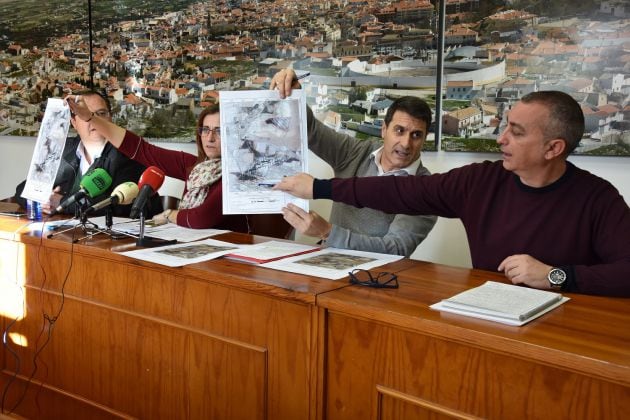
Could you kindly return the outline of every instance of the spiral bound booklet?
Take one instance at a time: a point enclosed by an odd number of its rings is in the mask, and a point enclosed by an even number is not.
[[[432,309],[448,312],[519,326],[524,324],[548,312],[569,300],[558,293],[536,289],[490,281],[486,281],[483,285],[466,291],[432,305]]]

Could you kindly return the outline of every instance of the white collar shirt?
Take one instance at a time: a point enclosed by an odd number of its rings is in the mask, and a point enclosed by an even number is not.
[[[421,161],[419,157],[408,166],[404,168],[397,169],[388,171],[384,171],[381,162],[383,147],[382,145],[380,148],[373,151],[371,155],[378,169],[378,176],[384,176],[389,175],[400,176],[415,175],[420,165]]]

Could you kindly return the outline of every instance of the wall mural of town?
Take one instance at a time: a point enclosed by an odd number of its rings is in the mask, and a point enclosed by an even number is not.
[[[506,113],[522,95],[538,90],[563,90],[580,102],[586,117],[586,134],[575,153],[597,155],[630,156],[630,2],[622,0],[545,1],[539,0],[446,0],[442,84],[438,87],[439,1],[422,0],[229,0],[207,1],[177,0],[73,0],[0,0],[0,136],[36,136],[47,99],[93,86],[107,94],[114,108],[114,121],[151,139],[184,142],[194,141],[194,121],[202,108],[218,100],[219,90],[266,89],[273,74],[286,66],[311,72],[302,82],[315,115],[330,126],[361,138],[379,135],[383,117],[392,100],[404,94],[423,97],[435,111],[437,90],[441,87],[442,120],[438,146],[445,151],[498,151],[496,140]],[[433,129],[424,150],[437,150]]]

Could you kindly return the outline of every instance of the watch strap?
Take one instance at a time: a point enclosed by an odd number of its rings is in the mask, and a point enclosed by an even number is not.
[[[574,266],[557,266],[561,269],[566,273],[566,281],[562,285],[560,289],[562,291],[572,292],[577,290],[575,270]]]

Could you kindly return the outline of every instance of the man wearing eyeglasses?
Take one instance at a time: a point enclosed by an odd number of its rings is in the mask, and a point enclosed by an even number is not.
[[[77,133],[77,137],[69,137],[66,141],[60,166],[54,183],[55,187],[46,203],[42,203],[42,213],[50,214],[64,199],[78,191],[80,182],[84,175],[91,169],[102,168],[112,177],[112,183],[109,189],[104,192],[103,197],[108,196],[115,187],[127,181],[137,182],[146,168],[142,165],[128,158],[111,145],[104,137],[94,130],[90,121],[85,121],[73,115],[71,119],[71,123]],[[107,98],[96,91],[88,90],[72,94],[84,103],[94,115],[111,120],[111,106]],[[159,196],[155,195],[151,200],[150,209],[151,215],[163,211]],[[113,206],[113,216],[128,217],[131,205],[123,206]],[[25,208],[25,200],[20,197],[25,184],[25,181],[17,186],[15,198],[18,203]],[[70,205],[63,211],[68,214],[74,214],[76,205]]]
[[[345,177],[430,175],[429,171],[421,164],[420,155],[431,121],[431,110],[424,101],[416,97],[406,96],[396,100],[389,108],[381,132],[382,140],[359,140],[329,128],[315,118],[311,110],[307,109],[308,139],[309,149],[332,167],[336,177]],[[329,246],[340,248],[409,256],[424,239],[436,223],[436,216],[412,216],[400,214],[387,214],[380,211],[364,208],[360,209],[338,203],[333,203],[329,222],[314,211],[307,212],[290,203],[283,210],[284,217],[297,231],[308,236],[318,237]],[[292,88],[300,87],[295,74],[292,69],[285,69],[275,75],[269,87],[278,89],[282,97],[289,95]]]

